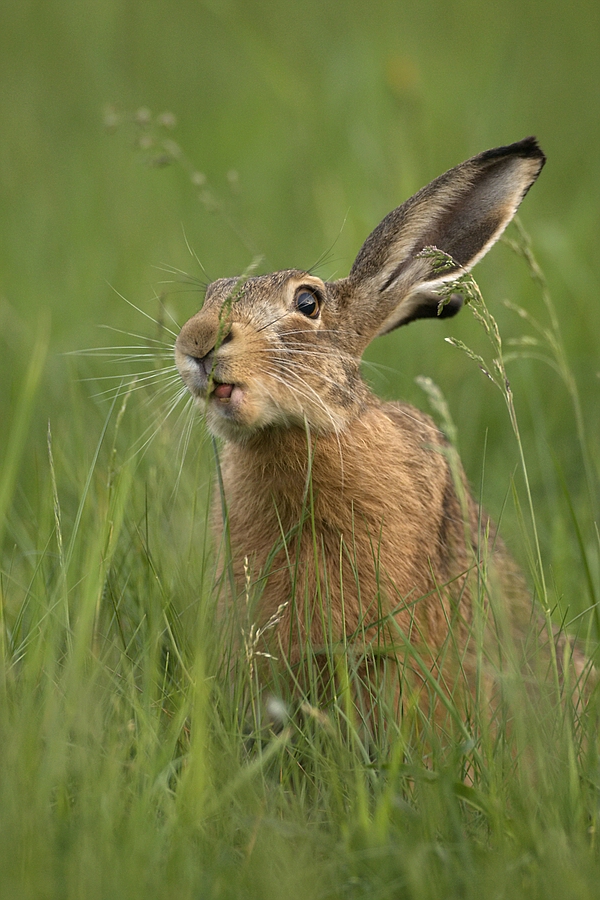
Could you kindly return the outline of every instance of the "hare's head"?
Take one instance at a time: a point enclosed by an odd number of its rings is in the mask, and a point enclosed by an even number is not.
[[[226,439],[243,440],[262,428],[307,424],[319,431],[341,431],[368,400],[369,393],[359,374],[360,355],[373,338],[416,319],[437,315],[439,298],[434,289],[468,271],[498,239],[544,164],[544,156],[533,137],[514,144],[482,153],[442,175],[385,217],[364,243],[347,278],[328,283],[311,274],[294,269],[246,279],[220,279],[209,286],[202,309],[183,327],[175,346],[176,361],[183,380],[194,397],[206,405],[208,426]],[[432,255],[421,253],[426,247],[435,247],[455,261],[441,271]],[[442,311],[450,316],[460,309],[460,298],[454,298]]]

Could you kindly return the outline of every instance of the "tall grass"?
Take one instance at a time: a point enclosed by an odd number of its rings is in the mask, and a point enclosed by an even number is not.
[[[492,711],[483,692],[470,697],[466,711],[459,695],[430,677],[429,691],[444,703],[450,728],[441,728],[415,702],[401,718],[383,693],[377,699],[377,721],[365,730],[353,698],[365,666],[342,646],[306,647],[309,681],[292,689],[284,661],[265,658],[252,614],[253,583],[249,577],[239,645],[216,615],[217,601],[231,587],[219,574],[207,524],[215,461],[198,421],[181,441],[189,449],[183,464],[174,451],[175,435],[158,430],[150,444],[138,439],[147,427],[143,395],[156,392],[156,385],[114,395],[93,447],[84,433],[66,447],[50,423],[45,457],[38,460],[36,491],[24,497],[16,486],[36,394],[40,389],[45,343],[42,332],[14,408],[0,475],[0,509],[7,513],[0,586],[2,605],[0,708],[0,895],[13,898],[258,897],[372,898],[507,897],[591,897],[599,884],[597,704],[594,691],[584,711],[558,675],[558,661],[550,656],[555,678],[534,691],[519,668],[498,672],[501,699]],[[554,604],[545,577],[546,565],[537,537],[535,508],[527,483],[527,454],[520,435],[498,327],[470,282],[471,306],[492,342],[493,363],[477,360],[503,392],[523,468],[513,487],[525,544],[531,547],[531,580],[546,617],[545,640],[552,646]],[[532,324],[569,388],[591,497],[598,491],[574,383],[560,340],[560,327],[546,295],[549,325]],[[598,596],[590,540],[571,505],[590,597]],[[271,668],[279,696],[267,696],[260,673]],[[331,678],[326,704],[320,685],[323,651]],[[84,418],[85,393],[74,393],[71,415]],[[416,651],[396,636],[412,664],[426,670]],[[528,243],[517,245],[540,282]],[[531,641],[539,640],[539,623],[533,615]],[[327,615],[327,584],[323,584],[323,610]]]
[[[345,273],[364,235],[391,207],[441,171],[472,153],[535,133],[550,161],[524,209],[556,300],[556,320],[542,299],[539,269],[498,248],[478,271],[500,329],[533,497],[540,561],[521,469],[506,477],[519,457],[503,398],[460,352],[442,353],[434,325],[380,339],[371,358],[395,367],[387,384],[384,367],[368,370],[380,391],[422,402],[412,378],[422,370],[444,386],[466,467],[519,558],[541,606],[594,649],[599,591],[597,362],[600,316],[598,302],[598,2],[417,3],[377,0],[369,17],[353,2],[152,0],[124,3],[48,0],[44,3],[3,3],[0,32],[0,382],[0,898],[399,897],[589,898],[599,894],[597,700],[583,713],[559,698],[553,684],[536,700],[519,677],[503,679],[504,700],[495,729],[480,698],[463,718],[468,735],[438,735],[415,707],[401,723],[382,706],[377,744],[367,741],[342,694],[324,709],[312,695],[273,707],[260,689],[251,614],[243,620],[247,643],[232,674],[222,658],[229,641],[214,617],[218,574],[207,522],[215,464],[201,426],[174,407],[162,431],[152,412],[157,395],[174,396],[166,371],[154,380],[169,323],[157,299],[157,332],[106,287],[107,280],[128,297],[145,296],[149,264],[188,265],[181,224],[213,277],[242,271],[259,250],[269,250],[269,268],[309,264],[332,245],[322,274]],[[146,103],[178,112],[194,165],[167,146],[186,171],[148,171],[134,163],[126,143],[100,133],[102,104],[116,97],[124,107]],[[80,377],[115,375],[104,363],[67,364],[57,352],[87,345],[98,321],[153,338],[134,390],[114,402],[89,397],[121,379],[79,384]],[[176,318],[195,305],[196,279],[158,289],[181,292],[166,302]],[[330,659],[341,684],[354,678],[356,666],[331,646]],[[451,329],[486,359],[466,312]],[[518,297],[528,313],[501,310],[503,296]],[[528,332],[509,348],[515,319]],[[172,139],[172,117],[159,124],[161,138]],[[156,164],[164,162],[152,147],[139,147]]]

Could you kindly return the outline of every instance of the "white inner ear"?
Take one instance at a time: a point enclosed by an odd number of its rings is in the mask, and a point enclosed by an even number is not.
[[[446,274],[441,274],[435,278],[425,278],[425,272],[431,273],[431,265],[429,259],[416,256],[413,260],[409,268],[399,275],[399,280],[404,282],[404,286],[398,284],[398,280],[392,281],[382,294],[389,291],[392,295],[400,289],[401,300],[389,313],[385,320],[381,324],[375,335],[380,336],[397,327],[406,321],[411,319],[415,311],[421,305],[423,293],[435,293],[437,289],[444,285],[450,284],[469,271],[477,260],[481,258],[497,238],[506,225],[503,225],[492,237],[486,246],[466,266],[454,268]],[[421,278],[415,278],[413,274],[415,269],[421,269]],[[413,288],[404,294],[407,285],[413,282]]]
[[[380,336],[397,327],[404,321],[410,318],[419,304],[418,296],[424,292],[434,291],[442,285],[450,283],[471,270],[486,254],[502,234],[510,222],[518,208],[523,189],[519,185],[519,192],[509,199],[504,205],[504,213],[499,222],[498,226],[481,247],[468,261],[462,268],[453,270],[446,275],[441,275],[436,278],[419,281],[418,276],[412,289],[389,314],[374,336]],[[419,269],[424,262],[423,268],[427,268],[426,260],[420,260],[416,253],[409,267],[399,274],[399,278],[409,283],[411,270]],[[497,202],[496,194],[502,195],[498,188],[495,192],[486,194],[485,199],[489,208],[493,209],[495,204],[490,202],[490,197]],[[394,280],[386,287],[384,292],[398,290],[398,281]],[[495,180],[500,181],[499,177]]]

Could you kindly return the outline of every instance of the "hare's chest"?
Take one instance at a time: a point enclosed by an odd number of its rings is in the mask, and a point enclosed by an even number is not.
[[[415,529],[417,511],[406,496],[396,495],[392,486],[382,492],[386,498],[343,491],[332,493],[331,486],[315,483],[308,492],[255,490],[251,493],[230,491],[227,507],[229,539],[236,579],[241,586],[250,580],[258,588],[263,599],[261,605],[275,609],[293,594],[311,603],[318,597],[328,596],[328,604],[344,597],[351,605],[360,594],[381,602],[383,593],[395,596],[428,588],[429,567],[423,556],[423,543]],[[218,530],[222,534],[223,522],[219,515]]]

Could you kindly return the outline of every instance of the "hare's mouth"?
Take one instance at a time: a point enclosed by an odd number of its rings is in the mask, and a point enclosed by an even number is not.
[[[221,383],[215,381],[213,388],[212,395],[221,402],[228,403],[230,400],[235,387],[235,385],[230,383]]]
[[[238,415],[241,408],[245,403],[246,400],[245,391],[241,385],[233,382],[223,382],[213,379],[212,383],[212,387],[208,396],[208,400],[219,407],[224,407],[223,412],[230,416],[234,416]]]

